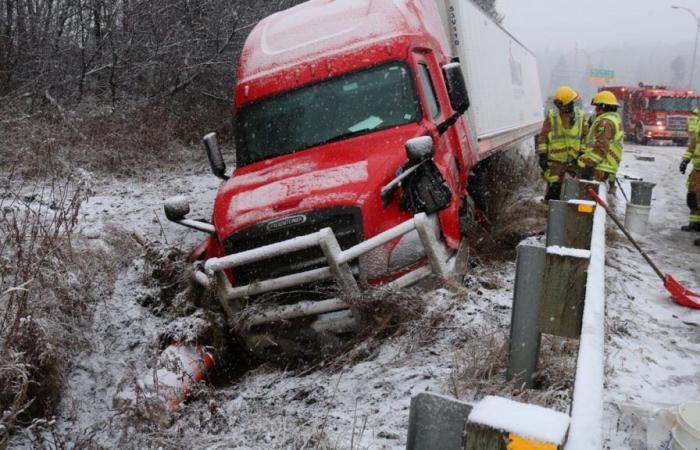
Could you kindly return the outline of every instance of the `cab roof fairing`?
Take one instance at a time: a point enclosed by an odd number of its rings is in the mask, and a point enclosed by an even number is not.
[[[448,51],[448,43],[434,2],[430,0],[313,0],[272,15],[260,22],[247,38],[242,54],[235,90],[236,109],[251,101],[325,79],[332,75],[351,71],[379,64],[386,61],[406,58],[409,50],[414,47],[426,47]]]

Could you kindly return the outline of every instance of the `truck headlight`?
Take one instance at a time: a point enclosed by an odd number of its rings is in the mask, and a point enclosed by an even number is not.
[[[662,126],[664,125],[663,121],[658,120],[656,123],[657,126]]]
[[[389,273],[394,273],[415,263],[426,256],[423,246],[417,231],[414,230],[402,236],[396,246],[392,249],[388,265]]]

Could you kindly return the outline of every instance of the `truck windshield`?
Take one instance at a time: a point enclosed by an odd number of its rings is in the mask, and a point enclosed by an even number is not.
[[[651,97],[649,103],[649,109],[655,111],[664,111],[668,112],[679,111],[691,111],[693,108],[700,107],[700,99],[696,98],[668,97]]]
[[[389,64],[337,77],[280,95],[254,102],[242,108],[236,119],[236,141],[237,165],[240,166],[366,133],[418,121],[421,113],[412,75],[406,64],[396,62]]]

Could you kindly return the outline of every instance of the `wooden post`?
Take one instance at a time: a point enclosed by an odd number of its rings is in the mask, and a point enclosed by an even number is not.
[[[590,200],[586,190],[588,187],[592,187],[596,193],[599,193],[599,182],[593,181],[572,179],[567,177],[564,182],[561,200],[565,201],[572,200]]]
[[[570,422],[569,416],[563,413],[535,405],[523,403],[500,397],[488,396],[473,405],[466,428],[466,441],[463,450],[556,450],[564,443]]]
[[[545,260],[543,291],[542,303],[540,309],[540,332],[565,337],[577,338],[580,337],[586,286],[587,270],[591,253],[585,250],[563,249],[556,251],[549,247]]]
[[[593,213],[596,205],[592,202],[582,202],[578,200],[572,201],[550,201],[547,229],[547,247],[554,246],[558,246],[579,249],[590,249],[590,244],[592,235],[593,219]]]
[[[466,433],[466,443],[463,450],[507,450],[508,440],[508,433],[477,424],[472,423],[468,423]]]

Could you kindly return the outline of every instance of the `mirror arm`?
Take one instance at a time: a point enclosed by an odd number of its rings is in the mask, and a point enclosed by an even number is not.
[[[432,158],[427,158],[422,161],[416,164],[405,170],[399,175],[381,189],[380,195],[382,200],[382,205],[385,209],[390,203],[392,198],[395,191],[401,184],[401,182],[414,172],[420,167]]]
[[[439,136],[443,135],[446,131],[456,123],[459,118],[464,113],[456,112],[453,114],[444,121],[437,125],[437,129]]]

